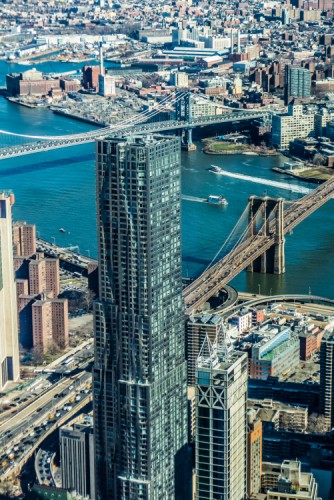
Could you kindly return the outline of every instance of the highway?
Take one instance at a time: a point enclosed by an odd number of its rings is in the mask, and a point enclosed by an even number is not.
[[[305,309],[313,310],[311,304],[317,304],[317,310],[319,310],[319,304],[321,305],[321,309],[327,314],[333,313],[334,305],[334,300],[315,295],[297,294],[285,294],[265,296],[253,294],[256,296],[241,303],[222,312],[225,320],[237,313],[241,309],[244,307],[252,307],[263,304],[283,302],[292,302],[300,304],[305,304]],[[238,298],[243,299],[252,294],[244,294],[240,293]]]
[[[34,448],[50,431],[59,422],[67,420],[76,410],[80,406],[91,399],[91,378],[90,365],[93,359],[92,340],[84,342],[79,346],[73,349],[49,365],[41,368],[45,373],[39,375],[27,385],[23,385],[16,398],[8,401],[13,401],[11,409],[3,413],[0,417],[0,480],[14,472],[26,459]],[[63,378],[55,372],[63,373]]]
[[[76,411],[76,407],[91,400],[91,374],[85,372],[78,377],[75,382],[69,380],[70,386],[67,385],[62,392],[58,393],[58,397],[53,398],[50,393],[48,399],[41,408],[41,405],[27,416],[24,416],[24,411],[18,413],[19,420],[15,421],[13,426],[9,420],[7,430],[2,430],[0,434],[0,448],[2,452],[0,458],[0,480],[9,475],[13,469],[17,468],[18,464],[25,461],[39,442],[43,440],[43,436],[46,436],[53,427],[57,426],[58,421],[66,420],[69,417]]]

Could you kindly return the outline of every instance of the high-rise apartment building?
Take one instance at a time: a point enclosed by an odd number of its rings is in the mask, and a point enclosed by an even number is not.
[[[61,349],[65,349],[68,345],[68,303],[67,299],[49,299],[44,294],[28,303],[24,309],[23,320],[29,319],[29,308],[31,308],[31,312],[32,328],[28,322],[27,331],[31,328],[32,342],[32,347],[39,352],[46,352],[51,348],[55,347]],[[22,301],[28,300],[23,295]],[[25,330],[25,336],[29,335]],[[21,320],[22,311],[19,316]]]
[[[273,115],[272,120],[272,145],[281,150],[288,149],[290,142],[297,138],[302,138],[314,135],[314,114],[310,113],[310,114],[303,113],[303,107],[300,105],[290,105],[286,114]]]
[[[14,255],[17,256],[30,257],[36,253],[36,226],[32,224],[28,224],[24,221],[22,222],[16,222],[14,225]]]
[[[224,343],[218,340],[213,345],[207,336],[197,361],[196,376],[197,380],[196,387],[196,500],[203,500],[243,500],[246,495],[247,426],[246,414],[247,392],[247,354],[236,351],[228,352]]]
[[[289,65],[285,65],[285,83],[284,88],[285,104],[289,104],[293,98],[301,98],[305,99],[310,97],[311,87],[311,74],[309,69],[303,68],[299,66]]]
[[[180,140],[157,135],[148,137],[112,138],[97,142],[97,208],[99,263],[99,300],[95,304],[94,424],[95,428],[97,498],[107,500],[156,500],[186,498],[183,491],[179,493],[179,487],[186,485],[187,480],[181,471],[185,462],[183,453],[187,445],[187,394],[181,270],[180,173]]]
[[[320,411],[325,417],[328,430],[331,430],[334,426],[334,334],[332,333],[326,332],[323,337],[320,349]]]
[[[19,352],[18,339],[17,316],[16,287],[14,277],[13,254],[13,244],[12,215],[11,208],[14,202],[14,196],[2,192],[0,195],[0,391],[4,388],[7,382],[18,380],[19,376]]]
[[[48,293],[52,292],[54,297],[58,297],[60,292],[59,269],[59,259],[55,258],[44,258],[44,253],[36,253],[36,260],[29,260],[29,290],[31,295],[39,294],[44,292]]]
[[[326,127],[328,123],[333,121],[334,119],[334,113],[331,109],[323,108],[316,113],[315,112],[314,125],[314,133],[315,137],[318,137],[327,136],[327,134]]]

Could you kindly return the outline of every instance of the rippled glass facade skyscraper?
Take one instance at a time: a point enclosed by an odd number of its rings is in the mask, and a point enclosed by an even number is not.
[[[97,141],[97,207],[99,247],[99,299],[95,305],[94,418],[96,442],[96,481],[97,497],[101,499],[178,499],[175,477],[187,443],[186,369],[184,347],[184,318],[182,298],[181,259],[180,180],[180,143],[178,138],[159,136],[147,137],[113,138]]]

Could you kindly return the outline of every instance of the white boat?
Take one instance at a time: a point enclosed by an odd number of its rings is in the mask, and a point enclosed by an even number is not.
[[[225,197],[221,196],[209,195],[209,197],[207,199],[207,203],[217,205],[224,205],[224,206],[228,204],[228,203]]]
[[[210,172],[213,173],[218,174],[222,174],[223,172],[223,171],[220,167],[215,165],[211,165],[209,169]]]

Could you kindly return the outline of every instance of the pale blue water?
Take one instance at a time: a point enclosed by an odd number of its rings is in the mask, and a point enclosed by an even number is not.
[[[0,189],[12,189],[16,197],[13,217],[36,223],[40,236],[63,246],[78,245],[83,253],[96,256],[94,148],[91,144],[8,160],[0,161]],[[184,275],[197,275],[204,269],[224,241],[245,208],[249,195],[262,195],[266,187],[244,181],[213,175],[207,170],[212,162],[230,171],[312,187],[313,186],[276,173],[269,169],[285,160],[278,158],[268,158],[249,156],[232,156],[214,157],[205,155],[201,152],[199,143],[199,151],[191,153],[182,153],[182,190],[184,194],[206,197],[210,194],[224,194],[229,202],[227,208],[188,201],[182,201],[183,213],[182,238]],[[281,276],[241,273],[232,283],[240,289],[258,292],[260,283],[261,292],[309,293],[309,286],[312,293],[334,298],[333,261],[334,253],[333,201],[330,201],[295,229],[292,236],[287,236],[286,247],[286,273]],[[91,126],[55,115],[47,110],[32,110],[14,105],[0,98],[1,128],[22,133],[55,135],[90,130]],[[280,189],[267,187],[267,195],[275,197],[282,196],[292,200],[299,196]],[[7,64],[0,62],[0,72],[7,70]],[[62,70],[68,71],[73,68],[61,63]],[[43,71],[61,71],[48,67],[44,67]],[[68,233],[59,233],[59,227],[64,227]]]

